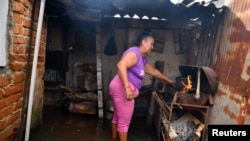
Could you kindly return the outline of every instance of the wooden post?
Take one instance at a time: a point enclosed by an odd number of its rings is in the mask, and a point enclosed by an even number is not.
[[[98,103],[98,114],[99,118],[103,118],[104,114],[103,107],[103,95],[102,78],[102,62],[101,57],[102,57],[101,40],[101,29],[99,25],[97,23],[96,28],[96,62],[97,68],[96,66],[97,70],[97,87]]]

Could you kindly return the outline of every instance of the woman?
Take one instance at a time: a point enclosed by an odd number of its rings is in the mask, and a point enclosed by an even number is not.
[[[149,64],[146,57],[152,50],[154,46],[154,39],[153,35],[147,32],[144,32],[139,35],[137,39],[134,47],[131,47],[124,52],[121,58],[117,64],[117,74],[112,80],[109,85],[110,95],[113,101],[114,107],[114,112],[112,120],[112,140],[115,141],[119,138],[120,141],[127,141],[128,131],[134,109],[134,100],[138,95],[144,79],[145,73],[149,74],[170,84],[175,84],[175,82],[164,75],[159,71]]]

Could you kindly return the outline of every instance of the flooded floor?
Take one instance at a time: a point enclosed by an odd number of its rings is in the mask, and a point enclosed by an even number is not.
[[[37,130],[32,132],[30,136],[30,141],[111,141],[111,121],[107,119],[100,119],[95,115],[73,114],[69,112],[64,108],[48,107],[44,107],[43,122],[42,126],[38,127]],[[150,130],[146,128],[146,118],[142,117],[134,117],[131,124],[129,131],[128,141],[157,141],[157,135],[155,131],[151,129]]]

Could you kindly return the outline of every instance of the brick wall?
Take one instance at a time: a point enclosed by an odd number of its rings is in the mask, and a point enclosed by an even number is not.
[[[2,71],[0,69],[0,141],[12,140],[16,140],[18,136],[18,131],[20,131],[21,119],[23,103],[25,86],[27,90],[26,94],[28,94],[29,85],[25,85],[26,83],[26,72],[28,71],[29,76],[27,77],[30,78],[31,73],[33,54],[35,43],[35,38],[39,13],[40,4],[38,0],[35,10],[34,15],[33,34],[32,43],[30,67],[27,67],[28,56],[30,43],[30,37],[32,21],[32,11],[34,0],[9,0],[9,9],[7,30],[8,46],[8,65],[4,68],[0,68]],[[46,24],[43,25],[41,40],[38,60],[37,71],[36,88],[35,86],[36,95],[34,98],[39,102],[35,104],[38,110],[34,109],[34,111],[38,111],[37,115],[33,118],[32,116],[32,127],[36,126],[41,120],[42,114],[41,110],[42,105],[43,89],[44,89],[42,77],[44,73],[45,53],[46,29],[47,29]],[[45,19],[44,23],[46,23]]]

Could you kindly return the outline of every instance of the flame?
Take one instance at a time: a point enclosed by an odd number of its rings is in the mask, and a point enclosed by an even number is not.
[[[192,87],[191,75],[188,75],[187,78],[187,84],[186,84],[182,81],[181,80],[181,84],[184,86],[182,90],[180,90],[181,93],[185,93],[189,91]]]

